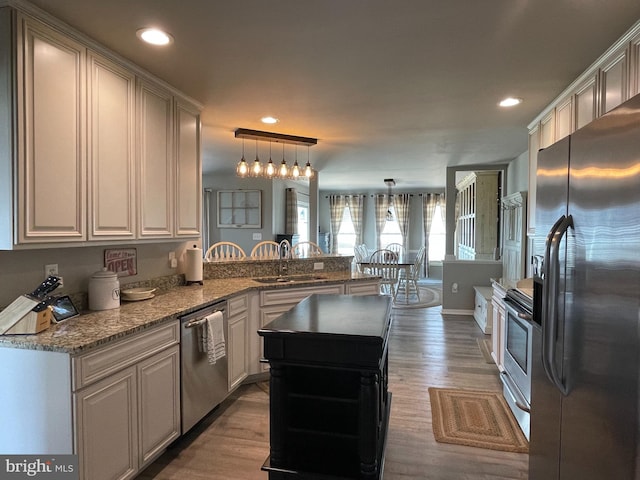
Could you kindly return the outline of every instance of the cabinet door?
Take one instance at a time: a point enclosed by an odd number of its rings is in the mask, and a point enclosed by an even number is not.
[[[151,357],[138,365],[139,426],[139,437],[140,467],[143,467],[154,459],[174,440],[180,436],[180,379],[179,346],[176,345]]]
[[[84,480],[119,480],[133,478],[138,468],[138,435],[136,377],[136,367],[130,367],[99,382],[74,395],[76,412],[76,421],[80,476]]]
[[[85,96],[85,71],[86,53],[84,47],[36,21],[18,15],[18,37],[21,42],[17,57],[18,123],[22,128],[18,128],[18,243],[49,242],[73,242],[86,240],[86,173],[85,169],[86,157],[84,140]]]
[[[247,343],[248,315],[246,311],[243,313],[228,319],[228,339],[229,345],[228,350],[229,354],[228,363],[228,387],[230,392],[238,386],[247,376],[247,366],[248,358]]]
[[[575,96],[575,130],[581,128],[595,119],[598,113],[597,106],[597,76],[592,76],[576,89]]]
[[[556,131],[555,140],[557,141],[567,136],[573,132],[573,99],[571,96],[560,102],[556,108]]]
[[[627,73],[628,71],[628,60],[627,49],[625,48],[614,53],[609,61],[604,64],[600,71],[600,92],[601,100],[600,115],[603,115],[620,104],[627,99],[628,81]]]
[[[174,158],[172,148],[172,97],[170,93],[143,80],[138,80],[138,131],[137,174],[139,215],[138,220],[139,237],[144,238],[170,238],[173,233],[173,174]]]
[[[202,205],[201,170],[200,139],[200,113],[197,108],[179,99],[175,103],[176,137],[176,211],[175,236],[199,236],[201,231],[202,217],[201,211]]]
[[[345,286],[345,290],[346,294],[351,295],[378,295],[380,292],[380,281],[374,281],[372,282],[359,282],[347,283]]]
[[[631,41],[629,65],[630,75],[630,90],[629,97],[631,97],[640,94],[640,33]]]
[[[540,144],[539,126],[535,126],[529,133],[528,147],[529,167],[528,187],[529,199],[527,210],[527,234],[532,236],[535,235],[535,218],[536,196],[537,157]]]
[[[89,92],[88,117],[89,185],[90,225],[89,238],[93,240],[100,239],[132,239],[135,234],[135,179],[133,142],[135,79],[133,74],[96,54],[89,51],[88,58]]]

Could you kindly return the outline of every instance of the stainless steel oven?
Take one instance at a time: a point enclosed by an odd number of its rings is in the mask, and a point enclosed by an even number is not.
[[[504,396],[526,437],[529,438],[530,424],[532,358],[533,350],[532,344],[533,336],[532,309],[533,311],[532,299],[517,290],[509,290],[505,298],[506,312],[506,332],[504,346],[504,358],[503,362],[504,370],[500,375],[504,386]]]

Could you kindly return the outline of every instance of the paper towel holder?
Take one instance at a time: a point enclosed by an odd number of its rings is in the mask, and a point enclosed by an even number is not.
[[[185,285],[187,286],[191,285],[196,284],[203,286],[202,262],[202,250],[197,247],[197,245],[193,245],[193,250],[200,250],[200,255],[199,259],[200,265],[199,274],[194,275],[195,278],[188,278],[189,272],[185,277]],[[187,270],[189,270],[189,266],[187,264]],[[192,260],[198,261],[198,258]]]

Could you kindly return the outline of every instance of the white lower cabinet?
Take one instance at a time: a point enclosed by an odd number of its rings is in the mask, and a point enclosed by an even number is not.
[[[352,295],[378,295],[380,292],[380,279],[375,279],[377,280],[367,281],[346,283],[345,288],[345,294]]]
[[[230,392],[241,384],[248,374],[248,348],[249,308],[249,295],[245,294],[229,299],[228,304],[229,313],[227,333],[228,369],[228,391]]]
[[[505,324],[506,312],[506,308],[503,300],[506,294],[506,289],[500,284],[494,281],[491,300],[492,306],[492,321],[493,325],[492,332],[492,350],[491,354],[499,369],[503,370],[504,345],[506,332]]]
[[[80,480],[118,480],[134,478],[141,470],[161,454],[168,445],[180,435],[180,359],[177,324],[160,327],[109,346],[86,356],[91,364],[100,380],[85,384],[73,394],[75,413],[76,449],[79,456]],[[171,338],[176,338],[174,344],[166,348],[166,341]],[[73,360],[76,366],[84,362],[81,357]],[[138,350],[131,349],[134,344],[142,345]],[[101,371],[110,372],[109,376],[101,376]]]
[[[491,287],[484,287],[474,286],[475,296],[475,306],[473,316],[476,322],[484,334],[492,334],[492,319],[493,317],[491,299],[492,291]]]
[[[138,445],[136,367],[131,367],[95,384],[75,395],[77,435],[77,450],[79,458],[81,478],[87,480],[107,480],[132,478],[137,473],[138,457]]]

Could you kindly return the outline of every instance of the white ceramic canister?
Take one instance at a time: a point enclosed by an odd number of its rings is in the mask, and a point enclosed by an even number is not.
[[[94,273],[89,282],[89,289],[88,293],[90,310],[103,310],[119,308],[120,304],[120,284],[116,273],[115,273],[104,268],[100,271]]]

